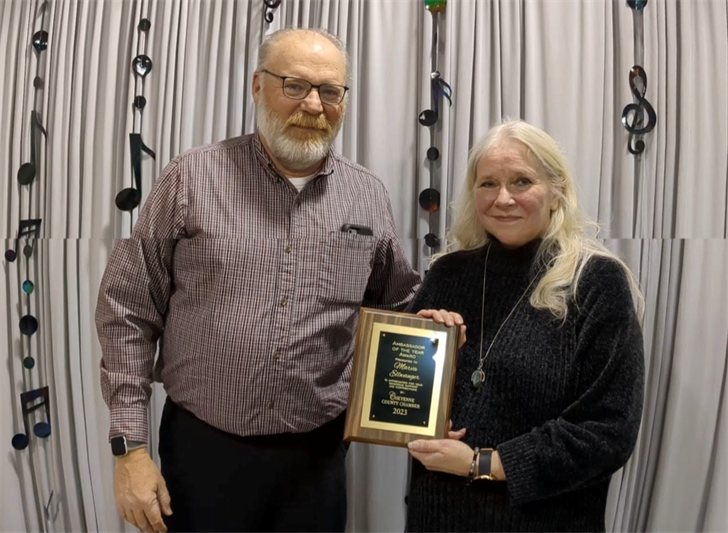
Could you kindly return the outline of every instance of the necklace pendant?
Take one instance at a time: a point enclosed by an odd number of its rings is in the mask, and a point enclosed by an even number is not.
[[[478,389],[483,385],[485,378],[485,373],[481,368],[477,368],[471,376],[471,381],[474,388]]]

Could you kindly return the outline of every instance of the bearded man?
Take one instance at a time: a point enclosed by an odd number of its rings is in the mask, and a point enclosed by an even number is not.
[[[150,193],[130,238],[119,241],[114,248],[99,291],[96,322],[102,348],[101,385],[111,416],[110,443],[116,459],[115,494],[118,510],[126,520],[145,531],[345,531],[346,520],[344,417],[359,308],[363,305],[395,310],[405,308],[421,281],[407,261],[397,239],[388,194],[382,182],[368,170],[333,152],[332,146],[344,119],[348,93],[348,62],[343,46],[334,36],[319,30],[280,30],[262,44],[251,90],[257,107],[258,132],[189,151],[171,160]],[[167,396],[160,427],[161,472],[148,454],[148,406],[153,379],[163,383]]]

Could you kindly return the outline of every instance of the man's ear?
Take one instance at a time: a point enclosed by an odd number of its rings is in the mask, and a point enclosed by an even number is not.
[[[258,100],[260,96],[260,92],[262,91],[262,74],[259,72],[255,72],[253,77],[252,84],[252,94],[255,104],[258,105]]]

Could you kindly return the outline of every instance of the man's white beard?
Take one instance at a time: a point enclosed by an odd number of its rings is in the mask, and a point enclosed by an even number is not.
[[[285,122],[275,116],[265,102],[261,99],[257,111],[257,126],[260,133],[265,139],[272,154],[285,168],[294,171],[303,171],[312,167],[319,163],[325,158],[339,131],[343,121],[340,120],[338,124],[331,124],[332,129],[327,132],[322,131],[320,135],[312,135],[309,139],[301,140],[292,138],[287,135]]]

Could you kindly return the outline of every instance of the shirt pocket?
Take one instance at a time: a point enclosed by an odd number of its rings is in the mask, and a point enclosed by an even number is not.
[[[361,305],[372,269],[377,240],[375,236],[367,236],[336,232],[332,232],[323,244],[318,283],[319,300],[323,303],[332,304],[350,304]]]

